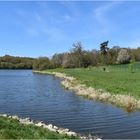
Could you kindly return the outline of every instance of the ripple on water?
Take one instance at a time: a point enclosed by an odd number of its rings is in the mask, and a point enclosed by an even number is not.
[[[140,138],[140,112],[128,113],[125,112],[121,109],[115,107],[107,103],[103,103],[94,101],[90,101],[78,96],[73,93],[62,88],[59,79],[54,77],[50,75],[44,75],[34,74],[29,70],[20,70],[22,71],[16,70],[0,70],[0,113],[8,113],[13,115],[16,114],[22,117],[30,117],[35,120],[42,120],[47,123],[52,123],[61,127],[65,127],[84,134],[88,134],[90,133],[94,135],[100,135],[104,138]]]

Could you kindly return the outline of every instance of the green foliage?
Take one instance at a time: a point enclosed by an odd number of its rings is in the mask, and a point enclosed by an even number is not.
[[[0,139],[65,139],[63,138],[67,139],[74,138],[76,137],[72,137],[64,135],[49,131],[48,129],[43,129],[43,128],[32,125],[25,125],[21,124],[16,120],[3,117],[0,117]]]
[[[38,70],[42,70],[49,69],[53,68],[53,67],[48,57],[41,57],[35,60],[33,65],[33,69]]]
[[[131,73],[134,73],[135,59],[133,59],[135,58],[131,59],[130,64],[129,63],[128,67]]]
[[[109,51],[108,45],[109,41],[106,41],[100,44],[100,49],[102,57],[102,62],[104,65],[108,63],[108,49]]]
[[[100,50],[103,55],[107,55],[109,48],[107,47],[109,42],[110,41],[106,41],[100,44]]]
[[[8,55],[4,55],[6,56],[0,57],[0,69],[32,69],[33,63],[35,59],[27,57],[16,57]]]
[[[52,58],[44,57],[37,58],[21,57],[16,57],[8,55],[6,55],[2,57],[0,57],[0,69],[30,69],[41,70],[57,68],[86,68],[90,66],[99,66],[116,64],[116,61],[121,64],[126,64],[130,62],[130,58],[133,56],[136,61],[140,61],[140,48],[134,49],[128,49],[130,48],[122,49],[121,47],[117,46],[113,46],[113,47],[109,49],[107,46],[108,45],[108,41],[107,41],[100,44],[100,50],[84,50],[81,42],[74,43],[71,50],[67,52],[63,53],[57,53],[52,56]],[[128,66],[130,67],[130,72],[133,66],[133,65]]]
[[[51,61],[52,65],[56,68],[62,67],[63,58],[64,54],[62,53],[63,54],[59,53],[61,54],[54,54],[52,57]]]

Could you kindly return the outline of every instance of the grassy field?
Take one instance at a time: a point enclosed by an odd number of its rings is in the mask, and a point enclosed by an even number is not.
[[[131,95],[137,98],[140,98],[140,63],[136,63],[134,66],[133,74],[130,70],[128,65],[120,65],[106,66],[106,71],[103,71],[103,67],[93,67],[89,69],[90,68],[85,68],[67,69],[62,69],[48,70],[50,71],[63,72],[70,76],[72,76],[76,78],[80,83],[84,84],[89,87],[89,86],[94,88],[97,89],[102,89],[103,91],[107,91],[113,94],[120,94]]]
[[[11,119],[4,117],[0,117],[0,139],[70,139],[75,137],[70,137],[65,135],[54,133],[56,132],[50,132],[49,130],[45,129],[32,125],[26,125],[20,124],[17,120]]]

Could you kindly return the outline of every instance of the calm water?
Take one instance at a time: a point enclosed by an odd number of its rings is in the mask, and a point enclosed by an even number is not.
[[[65,127],[80,133],[85,134],[90,134],[102,136],[104,138],[140,138],[140,112],[137,112],[129,114],[122,110],[114,107],[109,104],[99,103],[100,102],[91,101],[84,99],[67,90],[63,89],[60,83],[60,80],[53,77],[54,76],[47,75],[33,74],[32,71],[26,70],[0,70],[0,113],[16,114],[22,117],[26,117],[30,116],[33,120],[42,120],[47,123],[51,123],[61,127]]]

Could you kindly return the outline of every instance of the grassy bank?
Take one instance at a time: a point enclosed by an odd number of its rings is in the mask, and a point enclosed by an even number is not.
[[[0,139],[69,139],[76,138],[72,136],[68,136],[64,134],[59,134],[55,132],[52,132],[48,130],[41,127],[38,127],[34,125],[29,125],[21,124],[17,121],[19,120],[4,117],[0,116]]]
[[[74,69],[56,69],[44,71],[38,71],[38,73],[42,73],[43,74],[47,73],[49,74],[53,74],[58,77],[63,78],[63,81],[61,81],[62,85],[66,88],[74,91],[79,95],[84,96],[90,99],[94,99],[106,102],[109,102],[118,106],[124,107],[127,111],[132,111],[136,109],[140,109],[140,80],[140,74],[139,63],[137,63],[133,72],[128,69],[128,65],[122,65],[108,66],[106,67],[106,71],[103,71],[103,67],[84,68]]]
[[[137,63],[134,68],[134,73],[131,73],[129,69],[128,70],[128,65],[118,65],[110,66],[106,67],[106,72],[105,70],[104,72],[102,67],[94,67],[90,69],[81,68],[77,69],[62,69],[48,70],[51,72],[60,72],[65,73],[69,76],[72,76],[76,78],[79,82],[80,83],[85,85],[88,87],[92,87],[96,89],[100,89],[105,92],[109,92],[112,94],[121,94],[134,96],[136,98],[140,98],[140,63]]]

